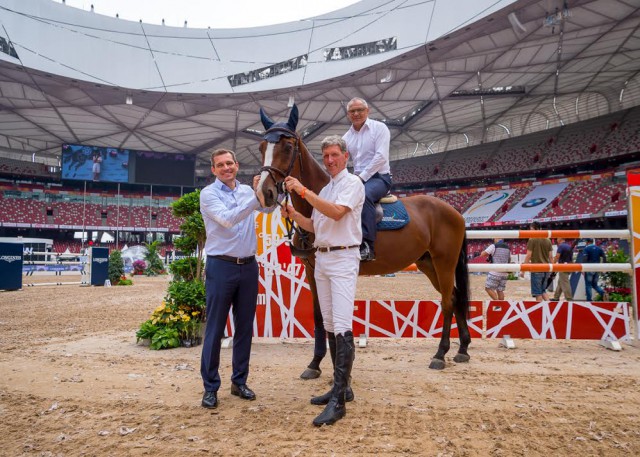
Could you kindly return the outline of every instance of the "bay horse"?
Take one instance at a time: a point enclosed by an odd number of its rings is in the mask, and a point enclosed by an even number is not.
[[[445,365],[445,355],[450,348],[450,333],[453,314],[458,325],[460,345],[454,361],[458,363],[469,361],[468,348],[471,340],[466,318],[469,310],[469,284],[466,251],[466,235],[465,222],[459,212],[442,200],[425,194],[401,198],[410,219],[409,223],[398,230],[378,232],[375,243],[376,260],[369,262],[361,262],[359,275],[379,275],[395,273],[404,269],[414,263],[420,271],[426,275],[441,296],[441,305],[444,323],[438,349],[428,366],[432,369],[443,369]],[[287,123],[275,123],[260,109],[261,120],[266,131],[259,147],[263,161],[260,179],[256,190],[258,199],[263,207],[272,207],[278,204],[278,197],[285,191],[283,181],[288,176],[294,176],[305,186],[317,194],[331,180],[322,165],[312,156],[296,131],[298,119],[298,109],[294,104]],[[315,284],[313,250],[307,250],[301,259],[304,265],[314,304],[315,341],[314,360],[300,377],[310,379],[320,376],[319,362],[326,353],[326,339]],[[313,234],[302,234],[297,230],[293,240],[292,253],[299,254],[312,244]],[[313,207],[297,194],[291,193],[291,203],[297,211],[310,218]]]

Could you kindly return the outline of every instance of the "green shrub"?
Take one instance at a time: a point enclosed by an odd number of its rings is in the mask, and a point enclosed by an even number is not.
[[[141,324],[140,329],[136,333],[136,339],[137,337],[136,343],[143,339],[147,339],[151,340],[157,331],[158,331],[159,327],[153,323],[151,319]]]
[[[196,278],[198,269],[197,266],[199,259],[196,257],[187,257],[175,261],[169,265],[169,269],[173,275],[175,281],[194,281]],[[200,263],[202,268],[202,262]]]
[[[616,289],[619,288],[629,288],[631,279],[629,274],[625,272],[607,272],[602,274],[602,276],[608,287]],[[621,250],[608,250],[606,253],[607,263],[630,263],[630,257]]]
[[[162,327],[157,330],[151,339],[150,348],[156,350],[179,347],[180,343],[179,333],[178,329],[170,327]]]
[[[120,250],[113,250],[109,256],[108,277],[112,285],[117,285],[122,277],[125,273],[124,268],[124,262]]]
[[[169,284],[166,299],[167,302],[173,304],[178,307],[187,307],[189,312],[193,310],[203,310],[206,306],[206,295],[204,282],[195,280],[190,282],[184,281],[173,281]]]
[[[161,274],[165,274],[165,271],[163,261],[160,259],[158,249],[159,241],[152,241],[154,242],[144,245],[147,249],[147,253],[145,255],[146,267],[145,271],[145,275],[150,276],[155,276]]]

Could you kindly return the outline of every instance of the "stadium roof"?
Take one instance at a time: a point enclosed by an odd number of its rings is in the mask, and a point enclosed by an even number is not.
[[[57,165],[63,142],[135,149],[199,154],[199,173],[208,174],[209,153],[218,146],[236,150],[243,169],[260,167],[257,146],[262,129],[257,110],[262,106],[273,119],[285,118],[292,100],[299,106],[301,117],[298,126],[311,150],[318,154],[320,140],[328,134],[343,134],[347,129],[346,104],[354,95],[368,100],[372,117],[386,122],[392,131],[391,160],[430,154],[499,140],[583,120],[640,104],[640,0],[390,0],[365,0],[335,12],[297,22],[246,29],[192,29],[157,26],[105,17],[46,0],[0,0],[0,155]]]

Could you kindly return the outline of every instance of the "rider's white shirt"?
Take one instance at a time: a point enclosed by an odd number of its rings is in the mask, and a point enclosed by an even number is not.
[[[340,219],[336,221],[324,215],[316,209],[313,210],[312,217],[315,236],[314,246],[319,247],[360,245],[362,241],[361,214],[365,196],[364,191],[364,186],[360,178],[350,173],[345,168],[320,191],[319,196],[328,201],[352,209]]]

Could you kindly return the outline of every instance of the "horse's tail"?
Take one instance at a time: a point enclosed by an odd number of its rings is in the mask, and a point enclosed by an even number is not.
[[[467,260],[467,244],[466,231],[465,233],[461,249],[456,267],[455,274],[454,307],[463,315],[468,317],[470,293],[469,292],[469,278]]]

